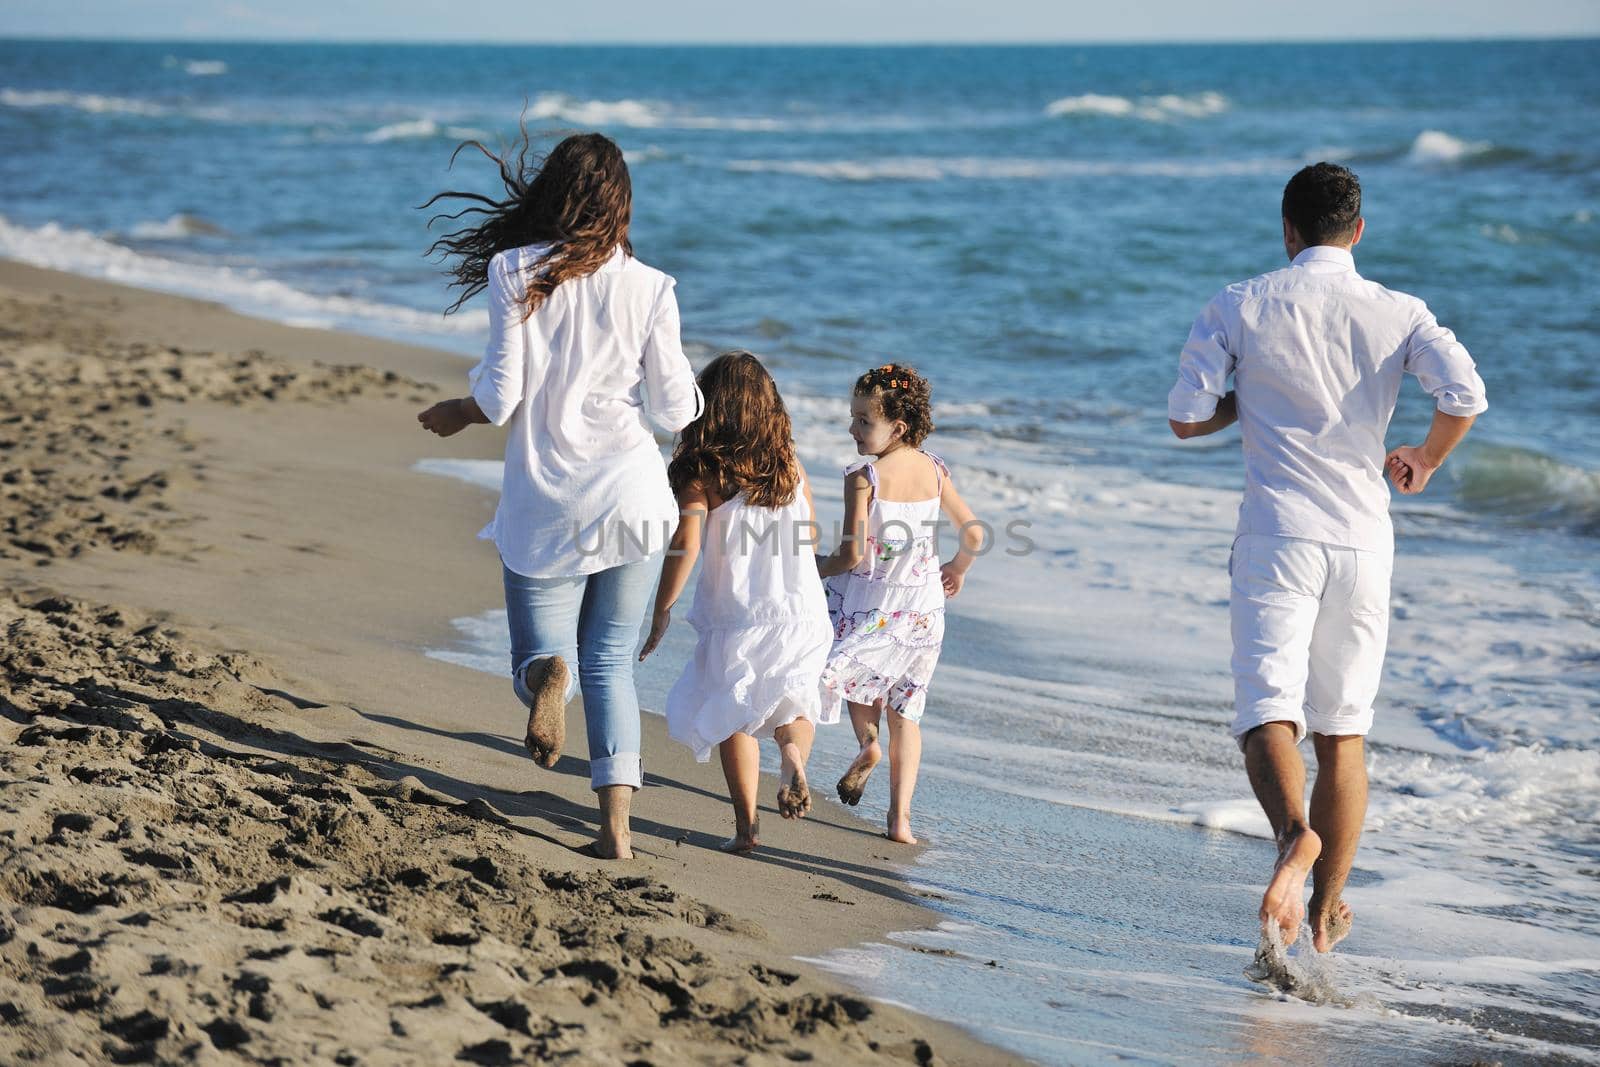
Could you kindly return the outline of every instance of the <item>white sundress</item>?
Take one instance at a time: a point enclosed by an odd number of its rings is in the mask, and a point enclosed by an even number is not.
[[[935,465],[938,490],[933,498],[914,502],[879,500],[877,474],[871,460],[848,466],[845,475],[864,468],[872,488],[864,556],[853,570],[826,581],[828,608],[834,627],[834,645],[822,677],[824,687],[838,699],[869,705],[883,698],[887,707],[913,722],[921,720],[928,685],[938,661],[945,627],[945,604],[936,539],[943,482],[949,471],[940,458],[922,451]]]
[[[771,737],[775,729],[803,717],[821,725],[840,721],[840,702],[824,690],[819,679],[828,659],[831,637],[825,595],[815,562],[813,518],[802,490],[789,505],[777,508],[752,507],[741,493],[709,512],[704,529],[702,567],[688,620],[699,635],[694,654],[666,699],[669,736],[691,748],[697,760],[705,763],[719,743],[740,732],[759,738]]]

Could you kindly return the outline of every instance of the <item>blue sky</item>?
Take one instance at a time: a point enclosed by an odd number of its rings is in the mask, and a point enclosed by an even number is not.
[[[527,0],[99,0],[0,0],[0,36],[139,38],[537,42],[734,42],[793,43],[1275,40],[1535,36],[1600,36],[1600,0],[1344,0],[1334,3],[1155,0],[1075,4],[1049,0],[813,0],[782,3],[767,0],[582,0],[565,4]]]

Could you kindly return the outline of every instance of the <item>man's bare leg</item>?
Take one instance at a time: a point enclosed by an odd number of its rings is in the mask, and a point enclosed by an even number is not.
[[[1327,952],[1349,933],[1353,920],[1352,912],[1341,896],[1357,850],[1367,805],[1368,785],[1363,737],[1358,735],[1336,736],[1313,734],[1313,741],[1318,761],[1318,772],[1310,800],[1310,825],[1322,842],[1322,851],[1312,870],[1313,887],[1309,918],[1316,951]]]
[[[1295,726],[1287,722],[1271,722],[1251,730],[1245,744],[1245,764],[1252,788],[1271,824],[1278,846],[1279,857],[1264,895],[1259,913],[1264,932],[1276,925],[1284,945],[1293,944],[1305,915],[1303,887],[1321,851],[1321,840],[1308,824],[1305,812],[1305,766],[1295,744]]]

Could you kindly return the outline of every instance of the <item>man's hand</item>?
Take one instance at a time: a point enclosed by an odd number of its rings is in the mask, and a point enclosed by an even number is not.
[[[671,609],[658,607],[653,613],[651,629],[639,654],[639,658],[641,662],[656,649],[670,625],[671,619]]]
[[[1213,434],[1233,424],[1238,418],[1236,394],[1232,390],[1219,400],[1215,411],[1211,418],[1201,422],[1189,423],[1181,423],[1169,418],[1169,425],[1174,435],[1183,440]]]
[[[940,569],[941,584],[947,598],[954,598],[959,594],[964,584],[964,572],[957,570],[953,562],[944,564]]]
[[[1385,463],[1386,472],[1391,482],[1400,493],[1413,496],[1423,491],[1439,465],[1428,463],[1420,447],[1410,446],[1399,446],[1388,453]]]
[[[1401,446],[1389,451],[1385,461],[1386,473],[1398,491],[1406,495],[1414,495],[1423,491],[1434,473],[1439,469],[1457,445],[1462,441],[1473,424],[1477,416],[1457,416],[1436,410],[1426,439],[1421,446]]]
[[[435,404],[417,415],[418,421],[424,428],[441,437],[449,437],[465,428],[471,421],[461,399],[450,399]]]

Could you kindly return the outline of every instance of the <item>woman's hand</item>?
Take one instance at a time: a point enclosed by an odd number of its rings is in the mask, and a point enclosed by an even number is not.
[[[651,629],[639,656],[641,662],[656,649],[670,625],[671,619],[671,607],[657,607],[653,613],[652,618]]]
[[[472,422],[461,399],[450,399],[435,404],[417,415],[418,421],[424,428],[441,437],[449,437],[459,432]]]

